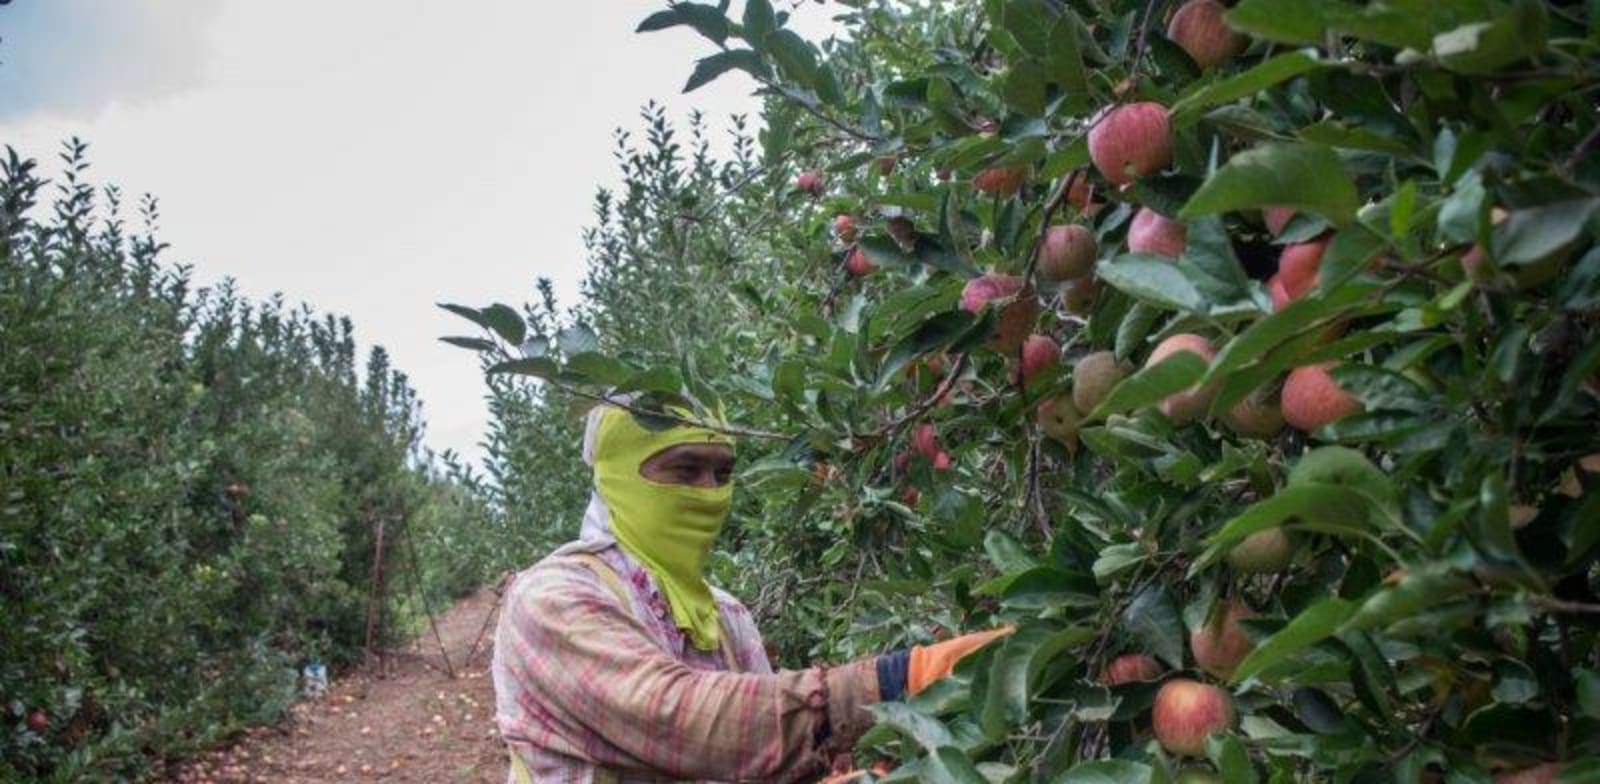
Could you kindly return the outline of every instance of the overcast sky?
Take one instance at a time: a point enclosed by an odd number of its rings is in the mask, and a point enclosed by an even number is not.
[[[583,269],[581,230],[589,222],[595,187],[616,184],[612,130],[638,127],[636,110],[650,98],[662,100],[679,120],[698,107],[724,127],[727,114],[757,112],[750,81],[733,75],[687,96],[678,93],[696,58],[709,53],[710,44],[685,28],[641,35],[631,31],[662,0],[456,0],[14,0],[0,9],[0,143],[53,164],[61,140],[75,134],[90,143],[94,179],[161,199],[163,238],[173,246],[167,260],[191,263],[203,285],[231,276],[252,297],[282,292],[290,301],[353,317],[362,343],[385,345],[424,398],[430,446],[476,456],[487,418],[481,378],[472,354],[437,342],[438,335],[461,332],[464,322],[434,307],[434,302],[521,304],[538,276],[553,277],[564,304],[571,304]],[[814,40],[828,29],[830,9],[806,2],[793,24]]]

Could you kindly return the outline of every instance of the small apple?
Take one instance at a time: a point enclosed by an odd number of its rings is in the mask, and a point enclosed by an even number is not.
[[[1012,196],[1020,191],[1027,177],[1027,169],[1019,166],[1002,166],[983,170],[973,178],[973,187],[981,193],[1006,197]]]
[[[1137,102],[1113,108],[1100,117],[1088,132],[1088,148],[1091,159],[1098,171],[1110,182],[1121,185],[1161,170],[1171,161],[1173,148],[1170,124],[1167,109],[1158,102]]]
[[[1176,259],[1182,255],[1187,246],[1187,228],[1185,224],[1170,219],[1146,207],[1139,210],[1132,219],[1127,234],[1128,247],[1131,252],[1151,254]]]
[[[1280,526],[1252,533],[1230,549],[1226,556],[1227,562],[1238,572],[1248,574],[1259,574],[1279,572],[1289,565],[1293,552],[1293,544],[1287,532]]]
[[[855,218],[848,214],[840,214],[835,217],[832,225],[835,234],[841,242],[848,244],[855,242],[858,235],[858,230]]]
[[[1156,659],[1147,654],[1137,653],[1120,655],[1107,664],[1100,678],[1100,682],[1107,686],[1116,686],[1129,683],[1153,681],[1159,679],[1164,671]]]
[[[27,720],[27,726],[33,732],[41,735],[45,733],[49,730],[51,723],[49,716],[44,710],[36,709],[28,713]]]
[[[1255,615],[1248,607],[1238,602],[1231,602],[1221,612],[1190,634],[1190,646],[1198,667],[1220,679],[1227,680],[1255,645],[1244,632],[1238,621]]]
[[[1252,392],[1229,409],[1222,417],[1222,422],[1239,435],[1266,440],[1274,437],[1280,432],[1284,425],[1280,402],[1276,396],[1269,394],[1268,388],[1264,387]]]
[[[969,312],[979,313],[993,301],[1011,299],[1009,303],[1004,304],[994,336],[987,344],[991,349],[1007,355],[1014,354],[1020,347],[1023,340],[1031,330],[1038,311],[1037,299],[1030,294],[1023,295],[1023,282],[1021,277],[989,273],[968,281],[962,292],[961,307]]]
[[[1019,364],[1021,380],[1026,384],[1042,373],[1058,365],[1060,360],[1060,348],[1054,339],[1042,334],[1032,334],[1025,339],[1021,347]]]
[[[1280,253],[1277,273],[1274,277],[1280,281],[1289,302],[1298,300],[1316,286],[1322,257],[1328,245],[1328,240],[1323,238],[1304,243],[1297,243],[1286,246]]]
[[[1565,767],[1561,762],[1546,762],[1526,769],[1500,774],[1494,777],[1494,784],[1554,784],[1562,773]]]
[[[1223,63],[1242,52],[1249,44],[1248,38],[1228,27],[1224,20],[1227,8],[1216,0],[1187,0],[1172,17],[1167,27],[1167,37],[1186,51],[1201,69],[1207,69]]]
[[[1233,725],[1235,717],[1231,695],[1219,688],[1189,679],[1178,678],[1166,682],[1157,693],[1152,710],[1152,722],[1155,735],[1165,749],[1174,754],[1204,757],[1206,741],[1212,735],[1224,733]]]
[[[1087,317],[1092,313],[1099,296],[1101,285],[1096,277],[1089,275],[1063,283],[1060,289],[1063,305],[1067,312],[1080,317]]]
[[[1043,400],[1036,410],[1036,422],[1045,434],[1059,442],[1070,451],[1076,451],[1081,415],[1069,398],[1063,396]]]
[[[1290,425],[1306,433],[1311,433],[1330,423],[1360,412],[1363,408],[1358,400],[1338,386],[1329,372],[1338,363],[1326,362],[1321,364],[1299,367],[1290,372],[1284,384],[1281,395],[1281,407],[1284,420]]]
[[[1040,273],[1045,279],[1053,281],[1064,281],[1083,277],[1092,271],[1097,257],[1098,249],[1094,234],[1088,227],[1077,224],[1065,224],[1048,227],[1039,245],[1036,264]]]
[[[875,161],[876,170],[880,176],[888,176],[894,172],[898,160],[898,156],[892,154],[878,157]]]
[[[921,423],[914,429],[911,441],[911,446],[917,453],[930,460],[935,459],[942,451],[935,426],[930,423]]]
[[[1174,784],[1222,784],[1223,780],[1219,775],[1205,768],[1197,767],[1188,767],[1179,771],[1173,780]]]
[[[815,197],[820,196],[824,189],[824,181],[822,173],[816,170],[809,170],[798,175],[794,185],[795,189]]]
[[[846,259],[845,266],[846,271],[852,276],[861,277],[868,275],[876,270],[876,266],[870,259],[858,246],[851,249]]]
[[[1077,361],[1073,370],[1072,400],[1079,411],[1087,413],[1093,410],[1127,374],[1126,365],[1118,361],[1112,351],[1098,351],[1085,356]]]
[[[1211,384],[1172,394],[1160,402],[1158,409],[1176,425],[1188,424],[1202,417],[1208,409],[1217,392],[1217,385]],[[1215,356],[1215,350],[1206,338],[1190,333],[1178,333],[1167,338],[1157,345],[1146,360],[1145,367],[1151,367],[1179,352],[1193,353],[1209,364]]]

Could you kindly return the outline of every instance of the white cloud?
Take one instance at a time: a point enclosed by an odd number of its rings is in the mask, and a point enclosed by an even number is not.
[[[29,71],[27,90],[37,105],[23,117],[0,109],[0,141],[39,158],[52,157],[60,140],[74,134],[90,142],[95,177],[162,198],[163,232],[176,260],[193,263],[203,284],[231,275],[253,297],[281,291],[290,299],[353,317],[362,341],[385,345],[425,400],[430,445],[475,455],[487,419],[475,357],[436,341],[465,323],[433,306],[435,302],[520,302],[530,297],[536,276],[552,277],[564,301],[572,302],[582,270],[581,229],[589,222],[594,189],[615,182],[612,130],[637,126],[637,108],[649,99],[664,99],[676,118],[697,106],[714,118],[757,109],[749,81],[735,75],[685,97],[677,94],[696,60],[711,47],[686,28],[636,36],[636,22],[663,4],[654,0],[567,3],[488,0],[455,3],[383,0],[140,0],[17,0],[0,11],[0,75],[31,57],[62,24],[4,27],[7,17],[31,5],[143,9],[126,18],[141,20],[97,57],[123,63],[159,42],[162,51],[202,53],[202,63],[161,69],[164,79],[110,78],[103,69]],[[827,10],[807,4],[797,21],[809,36],[829,26]],[[215,13],[191,18],[171,11],[214,6]],[[107,88],[58,91],[60,85],[100,84]]]

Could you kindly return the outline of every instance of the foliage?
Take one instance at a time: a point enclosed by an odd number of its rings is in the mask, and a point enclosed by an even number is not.
[[[0,713],[0,779],[79,781],[140,777],[163,757],[180,756],[252,723],[277,719],[295,693],[298,668],[308,660],[347,663],[362,651],[368,613],[407,589],[392,576],[373,605],[373,533],[378,519],[387,522],[386,573],[405,574],[403,542],[448,539],[484,516],[476,499],[417,451],[421,427],[415,394],[379,348],[360,364],[350,321],[240,297],[230,285],[194,292],[187,269],[162,263],[155,201],[141,202],[142,232],[128,233],[115,187],[97,191],[85,179],[84,145],[71,143],[53,204],[35,205],[52,185],[35,174],[36,164],[9,150],[0,175],[0,576]],[[416,597],[379,613],[376,643],[388,643],[416,628]],[[482,564],[456,563],[460,573],[426,573],[428,596],[474,587],[486,574]]]
[[[1569,780],[1592,780],[1600,766],[1600,427],[1600,192],[1597,11],[1592,3],[1240,0],[1224,17],[1248,48],[1202,69],[1171,18],[1178,2],[994,0],[971,4],[843,2],[843,35],[817,46],[794,34],[766,0],[752,0],[735,19],[725,4],[674,3],[646,19],[640,30],[693,29],[715,49],[692,70],[687,90],[738,69],[763,86],[763,130],[720,164],[695,145],[686,153],[655,114],[642,148],[623,140],[624,195],[603,194],[589,245],[593,270],[572,324],[524,344],[525,327],[468,307],[493,379],[516,374],[541,397],[530,422],[571,421],[567,409],[610,392],[645,393],[644,406],[671,399],[728,419],[744,436],[742,491],[717,574],[748,597],[790,660],[858,655],[1007,620],[1020,630],[911,704],[884,705],[864,747],[902,762],[891,781],[1169,781],[1182,763],[1151,738],[1156,683],[1104,684],[1100,673],[1115,654],[1138,651],[1231,692],[1238,725],[1208,742],[1205,762],[1228,781],[1480,780],[1544,760],[1570,761]],[[1102,349],[1141,367],[1159,341],[1186,332],[1207,338],[1217,356],[1185,354],[1128,376],[1069,433],[1047,439],[1034,422],[1040,402],[1067,395],[1078,358]],[[1091,160],[1089,136],[1114,108],[1141,101],[1166,106],[1171,129],[1126,132],[1118,142],[1171,144],[1170,162],[1120,188]],[[1089,225],[1100,245],[1092,307],[1033,273],[1041,236],[1061,221]],[[1015,349],[996,350],[995,324],[1019,319],[1064,347],[1062,366],[1018,384]],[[1235,666],[1199,668],[1190,641],[1236,602],[1254,610],[1240,625],[1251,652]],[[1185,223],[1187,247],[1176,262],[1128,250],[1128,224],[1141,206]],[[1258,438],[1240,434],[1238,403],[1299,412],[1308,399],[1346,415]],[[1285,528],[1294,547],[1289,566],[1251,574],[1229,553],[1251,533]],[[959,307],[964,284],[982,269],[1024,277],[1026,289],[985,309]],[[1288,292],[1279,256],[1307,242],[1324,245],[1303,290]],[[1160,413],[1163,398],[1198,387],[1209,404],[1188,424]],[[1330,362],[1328,387],[1279,393],[1289,371]],[[788,184],[800,170],[822,173],[820,197]],[[852,278],[843,261],[860,249],[878,271]],[[1017,192],[990,186],[999,170],[1025,174]],[[860,237],[832,235],[836,215],[854,218]],[[912,443],[921,424],[939,443]]]

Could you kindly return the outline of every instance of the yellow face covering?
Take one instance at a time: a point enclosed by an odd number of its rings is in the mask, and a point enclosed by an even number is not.
[[[700,426],[677,425],[657,430],[646,428],[629,412],[615,407],[604,410],[596,437],[593,462],[596,488],[609,510],[612,532],[621,546],[653,576],[665,594],[675,622],[698,650],[714,650],[720,642],[719,614],[704,572],[712,545],[729,515],[733,485],[707,488],[657,482],[644,478],[639,471],[644,463],[664,449],[683,444],[732,444],[731,437]]]

